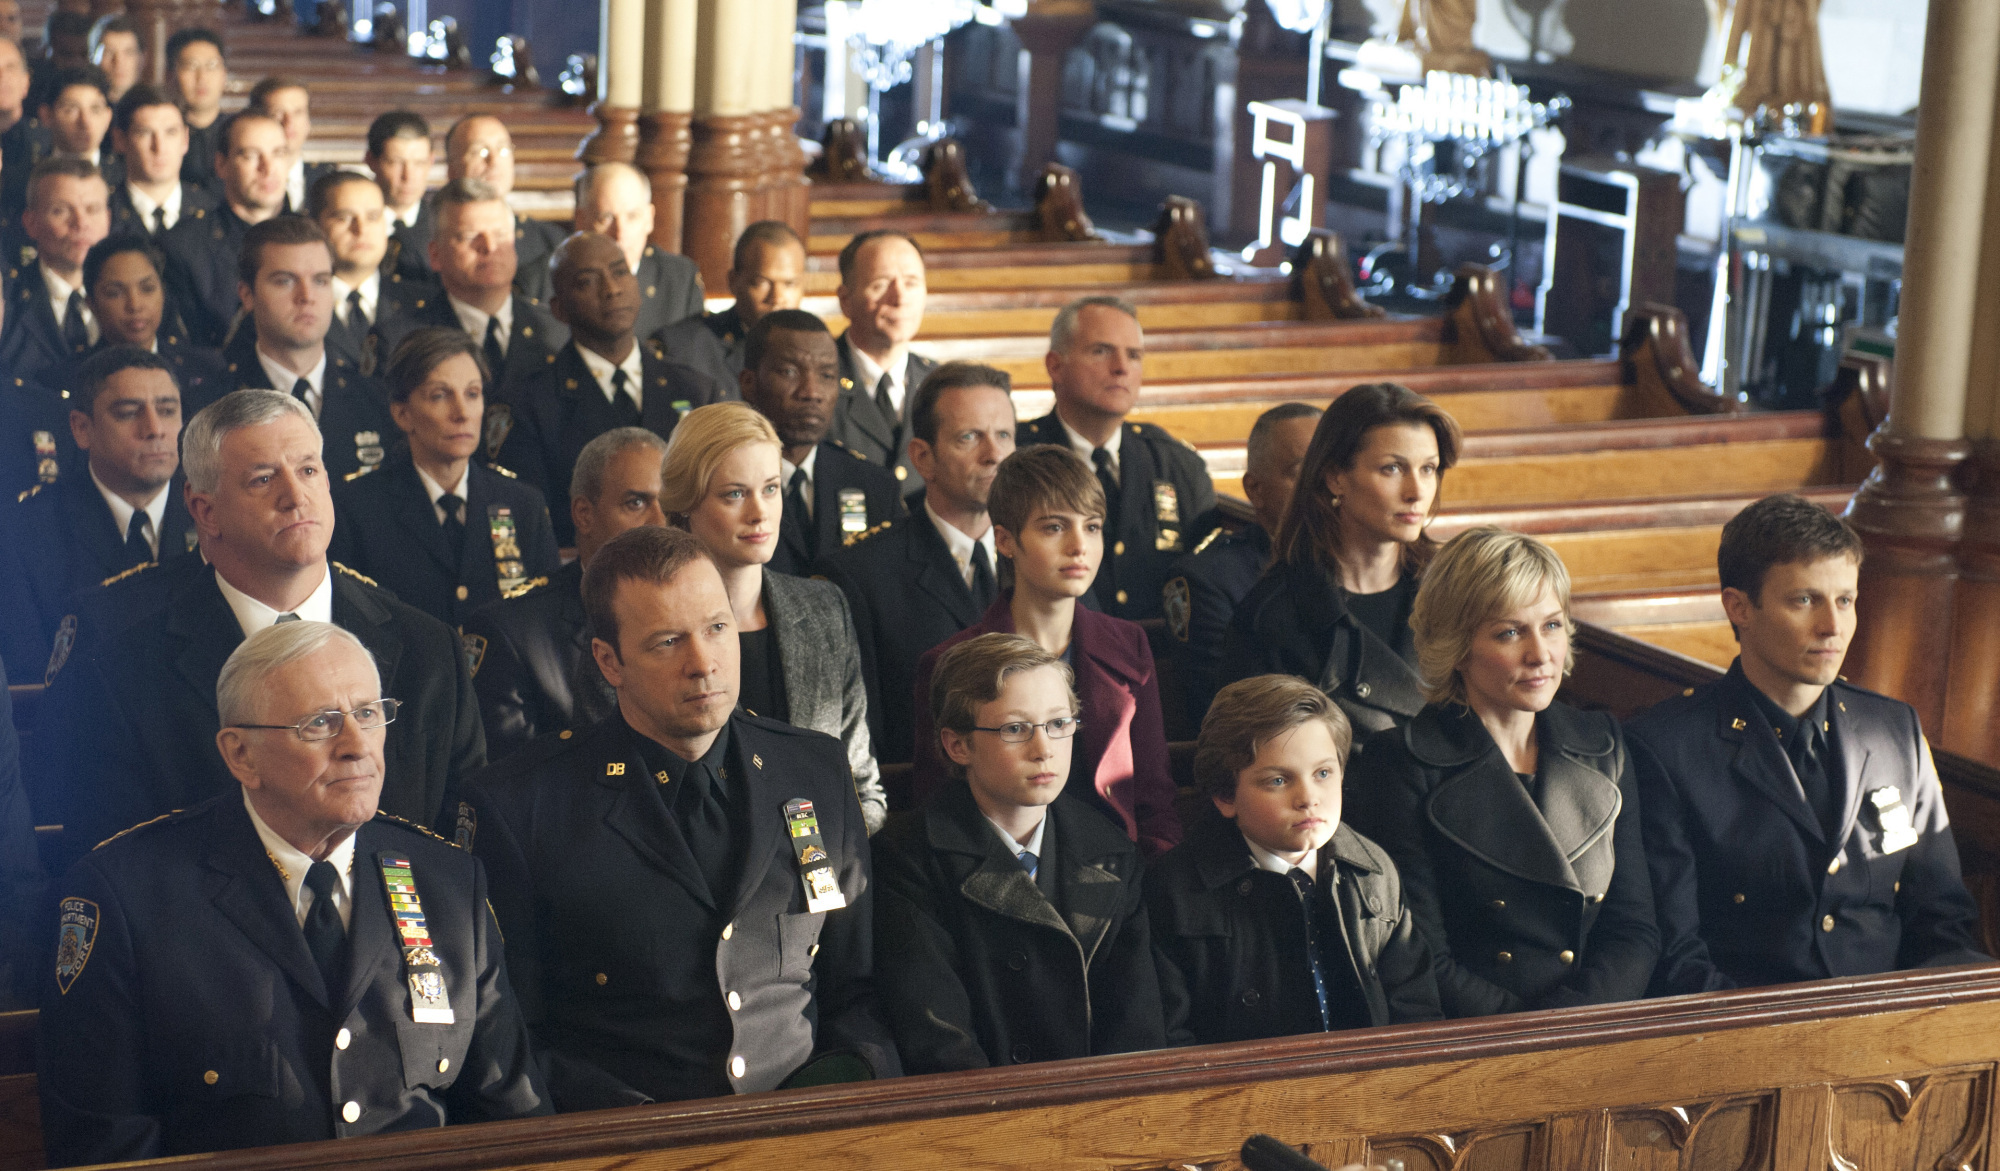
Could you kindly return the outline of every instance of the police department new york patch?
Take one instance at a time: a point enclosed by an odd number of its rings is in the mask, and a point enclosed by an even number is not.
[[[63,899],[59,905],[59,940],[56,958],[56,975],[60,991],[65,995],[84,968],[93,948],[99,920],[99,908],[93,901],[71,897]]]
[[[51,655],[45,670],[44,687],[50,686],[65,665],[73,649],[77,633],[78,622],[75,614],[64,617],[54,638]]]

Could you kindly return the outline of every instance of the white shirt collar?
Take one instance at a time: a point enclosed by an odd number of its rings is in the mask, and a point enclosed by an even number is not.
[[[136,510],[120,496],[108,488],[97,475],[93,466],[88,473],[113,515],[115,530],[120,540],[124,539],[127,529]],[[159,555],[159,544],[163,528],[163,519],[170,485],[163,485],[145,507],[144,512],[148,519],[147,536],[156,561]]]
[[[815,472],[818,446],[814,444],[800,463],[795,465],[781,455],[781,475],[780,479],[788,504],[791,480],[794,472],[801,470],[806,474],[803,486],[806,513],[809,518],[813,515]]]
[[[314,860],[289,843],[268,826],[251,803],[248,790],[243,790],[243,800],[255,829],[271,860],[277,868],[289,901],[302,928],[315,896],[305,885],[305,875]],[[350,832],[330,851],[326,860],[335,870],[340,879],[339,888],[332,897],[344,927],[350,925],[353,900],[353,882],[352,869],[356,847],[356,833]]]
[[[862,376],[862,388],[871,399],[884,373],[889,375],[891,387],[891,398],[900,414],[902,410],[906,391],[904,379],[908,366],[907,355],[902,360],[893,363],[894,369],[886,370],[860,348],[849,343],[849,351],[854,359],[857,372]]]
[[[397,227],[414,228],[421,214],[423,205],[421,198],[416,204],[406,209],[400,209],[392,208],[388,209],[392,221],[390,226],[392,231]]]
[[[1071,446],[1094,471],[1093,455],[1096,445],[1076,431],[1058,415],[1058,420]],[[1112,436],[1103,446],[1110,456],[1110,470],[1115,479],[1120,476],[1120,453],[1124,429],[1122,425],[1113,431]]]
[[[41,270],[56,323],[60,326],[66,314],[70,295],[77,288],[60,277],[44,264]],[[82,316],[86,326],[90,344],[95,345],[99,338],[99,328],[86,296],[81,303]]]
[[[314,367],[303,375],[298,374],[269,355],[259,345],[256,349],[256,356],[270,381],[272,389],[289,394],[300,377],[304,377],[310,387],[306,402],[316,419],[321,415],[324,403],[324,380],[328,358],[323,346],[320,358]]]
[[[476,344],[484,345],[488,319],[497,319],[499,323],[499,343],[503,356],[508,352],[511,343],[512,321],[512,299],[511,295],[503,301],[498,311],[490,315],[473,306],[447,294],[448,301],[461,325]]]
[[[1303,869],[1310,879],[1317,879],[1318,851],[1309,851],[1300,865],[1296,866],[1273,853],[1243,835],[1243,839],[1256,865],[1260,869],[1283,875],[1289,874],[1293,869]]]
[[[925,511],[947,547],[968,587],[972,586],[973,578],[972,556],[975,545],[983,546],[986,550],[989,568],[997,571],[996,553],[992,528],[990,524],[984,534],[976,540],[943,519],[931,506],[926,493]]]
[[[307,191],[305,177],[305,164],[302,157],[294,161],[288,175],[286,183],[287,197],[290,201],[292,211],[297,214],[304,215],[306,210]]]
[[[370,273],[358,287],[361,296],[362,311],[370,323],[375,320],[380,288],[380,272],[376,271]],[[357,288],[349,285],[336,275],[333,279],[335,298],[335,314],[346,324],[353,325],[345,319],[349,312],[348,298]]]
[[[141,221],[145,231],[153,231],[153,214],[156,208],[164,210],[166,227],[172,228],[180,217],[183,198],[183,185],[176,182],[166,199],[157,201],[128,181],[126,185],[126,193]]]
[[[607,401],[615,404],[613,382],[615,371],[623,370],[627,377],[627,389],[636,405],[643,411],[643,369],[640,343],[635,342],[625,360],[615,365],[588,347],[578,344],[576,348]]]
[[[417,473],[436,514],[442,523],[445,519],[443,506],[438,503],[447,490],[437,483],[432,476],[420,466],[416,466]],[[468,492],[470,463],[468,463],[457,482],[450,490],[461,502],[459,506],[461,513],[468,498]]]
[[[237,589],[217,571],[215,578],[217,585],[238,621],[245,638],[275,624],[281,612]],[[302,620],[332,623],[332,573],[323,568],[322,580],[305,601],[293,612]]]
[[[1034,855],[1040,864],[1044,834],[1048,821],[1047,811],[1044,807],[1043,815],[1025,844],[1019,841],[996,821],[990,818],[985,819],[1005,844],[1009,854],[1017,857],[1020,852],[1025,851]]]

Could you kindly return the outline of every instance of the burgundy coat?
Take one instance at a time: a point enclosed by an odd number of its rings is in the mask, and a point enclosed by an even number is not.
[[[1171,777],[1154,661],[1145,631],[1137,624],[1078,606],[1075,612],[1070,655],[1083,722],[1075,740],[1069,791],[1089,802],[1090,794],[1074,786],[1079,779],[1092,779],[1099,807],[1119,822],[1148,858],[1159,855],[1179,842],[1183,830],[1174,806],[1175,788]],[[985,633],[1015,633],[1008,594],[1001,595],[976,624],[923,653],[916,676],[914,790],[920,804],[948,778],[932,718],[930,695],[933,670],[938,659],[950,646]]]

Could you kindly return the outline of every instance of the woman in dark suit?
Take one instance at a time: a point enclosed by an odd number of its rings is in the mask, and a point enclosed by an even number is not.
[[[1357,752],[1366,734],[1408,721],[1424,703],[1409,618],[1418,583],[1435,546],[1424,533],[1439,506],[1443,475],[1457,460],[1461,439],[1456,424],[1437,404],[1395,383],[1375,383],[1352,388],[1329,406],[1315,430],[1274,544],[1274,562],[1236,611],[1224,638],[1219,683],[1265,674],[1292,674],[1316,684],[1339,705],[1355,729]]]
[[[1428,702],[1409,724],[1377,732],[1354,765],[1347,789],[1348,821],[1388,851],[1402,876],[1406,901],[1432,951],[1445,1015],[1459,1017],[1635,999],[1643,996],[1659,952],[1634,776],[1619,726],[1608,714],[1582,712],[1553,698],[1572,663],[1568,573],[1550,547],[1530,537],[1483,525],[1456,536],[1431,561],[1411,617]]]
[[[390,452],[379,465],[358,471],[333,486],[336,521],[328,556],[391,590],[397,597],[458,629],[473,610],[561,567],[547,506],[540,491],[496,466],[482,465],[472,458],[480,447],[486,368],[478,347],[461,329],[428,328],[413,332],[398,345],[385,368],[392,417],[407,439],[407,447]],[[469,648],[476,674],[479,649]]]
[[[1013,588],[999,596],[976,624],[925,653],[918,664],[915,694],[914,790],[919,804],[946,781],[947,773],[931,712],[931,681],[936,662],[949,647],[986,633],[1020,633],[1062,658],[1073,671],[1082,717],[1071,761],[1069,793],[1095,805],[1119,824],[1149,858],[1177,844],[1183,830],[1175,809],[1155,665],[1146,633],[1139,625],[1077,605],[1094,578],[1103,555],[1104,491],[1089,467],[1066,446],[1040,445],[1018,450],[999,465],[988,499],[997,552],[1013,565]]]
[[[780,480],[780,439],[765,417],[743,403],[716,403],[691,411],[676,425],[664,458],[660,506],[671,524],[687,529],[703,544],[721,572],[738,629],[741,653],[739,706],[758,714],[842,739],[867,830],[872,835],[886,819],[887,806],[867,724],[867,701],[854,625],[843,593],[828,582],[780,574],[765,568],[778,546],[784,490]]]

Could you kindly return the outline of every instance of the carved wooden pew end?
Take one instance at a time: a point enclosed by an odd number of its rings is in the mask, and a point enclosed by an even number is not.
[[[1210,245],[1205,223],[1205,213],[1200,203],[1184,196],[1172,195],[1163,202],[1160,215],[1154,226],[1156,262],[1162,266],[1164,279],[1177,280],[1211,279],[1219,276],[1210,254]]]
[[[1052,161],[1044,169],[1036,184],[1035,213],[1041,239],[1051,242],[1087,241],[1100,239],[1089,216],[1084,209],[1080,179],[1076,170]]]
[[[1344,320],[1386,317],[1385,310],[1366,301],[1354,286],[1350,264],[1342,240],[1335,232],[1316,228],[1299,247],[1292,258],[1293,296],[1303,305],[1303,317],[1307,320]]]
[[[979,198],[970,178],[963,146],[954,138],[946,137],[932,144],[925,152],[922,168],[927,201],[931,210],[939,212],[991,212],[991,205]]]
[[[862,183],[873,179],[868,161],[866,133],[852,120],[843,118],[828,121],[822,141],[822,152],[807,173],[813,178],[831,183]]]

